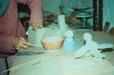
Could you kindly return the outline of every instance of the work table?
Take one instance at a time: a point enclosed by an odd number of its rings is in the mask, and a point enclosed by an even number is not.
[[[43,49],[45,48],[39,47],[31,47],[27,49],[23,49],[19,50],[19,52],[24,51],[29,51],[40,52],[44,52],[44,54],[33,55],[17,56],[16,57],[14,61],[13,67],[15,67],[19,65],[21,65],[25,63],[31,62],[31,63],[21,66],[12,70],[11,69],[10,75],[89,75],[93,74],[95,75],[104,74],[114,74],[114,66],[112,65],[113,61],[112,62],[108,61],[109,57],[106,56],[106,59],[103,59],[102,62],[97,63],[93,62],[94,60],[92,56],[88,57],[83,57],[79,59],[75,59],[75,53],[76,51],[77,50],[84,45],[83,33],[88,32],[93,36],[93,41],[95,41],[101,44],[104,43],[110,43],[114,44],[113,36],[107,33],[102,32],[86,31],[76,31],[75,29],[74,35],[74,39],[76,43],[76,50],[74,51],[70,52],[66,52],[64,49],[64,43],[62,46],[59,50],[51,51]],[[114,51],[110,52],[103,53],[106,54],[114,54]],[[47,58],[51,58],[50,59],[40,63],[37,62],[41,61],[47,59]],[[39,64],[36,64],[37,63]]]

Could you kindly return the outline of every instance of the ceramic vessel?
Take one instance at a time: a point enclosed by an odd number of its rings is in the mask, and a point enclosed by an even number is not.
[[[42,39],[42,43],[43,47],[47,50],[57,50],[62,46],[63,42],[63,38],[61,37],[47,37]]]

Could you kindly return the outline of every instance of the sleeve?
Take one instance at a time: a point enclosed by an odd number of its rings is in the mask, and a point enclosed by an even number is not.
[[[1,54],[4,55],[9,55],[15,53],[17,51],[13,51],[11,47],[11,41],[8,41],[12,39],[12,36],[10,36],[2,35],[1,33],[0,37],[0,57],[4,57],[5,56],[1,56]],[[5,40],[4,41],[4,39],[5,39]]]
[[[15,37],[12,37],[11,42],[11,48],[12,50],[16,50],[13,45],[12,42],[14,38]]]
[[[31,12],[30,19],[29,25],[30,24],[32,23],[30,22],[37,22],[41,24],[42,26],[43,22],[42,9],[42,0],[16,0],[17,3],[27,4]]]

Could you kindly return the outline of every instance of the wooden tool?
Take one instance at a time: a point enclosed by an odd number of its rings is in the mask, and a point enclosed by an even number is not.
[[[50,59],[57,57],[59,55],[61,54],[59,54],[54,56],[53,56],[43,60],[38,62],[38,63],[33,64],[32,66],[33,66],[40,63],[47,61]]]
[[[2,72],[1,73],[1,74],[6,72],[9,71],[10,71],[17,68],[31,63],[39,60],[45,58],[43,57],[38,59],[37,59],[23,64],[13,67]]]
[[[6,70],[1,73],[1,74],[6,72],[9,71],[10,71],[17,68],[31,63],[39,60],[44,58],[43,56],[42,58],[31,61],[20,65],[14,67]],[[33,66],[40,63],[44,62],[50,59],[54,58],[59,55],[61,54],[59,54],[54,56],[53,56],[43,60],[38,62],[38,63],[33,64],[32,66]]]

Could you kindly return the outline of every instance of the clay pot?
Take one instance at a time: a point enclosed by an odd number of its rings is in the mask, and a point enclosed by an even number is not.
[[[47,50],[57,50],[62,46],[63,42],[63,38],[61,37],[47,37],[42,39],[42,43],[43,47]]]

